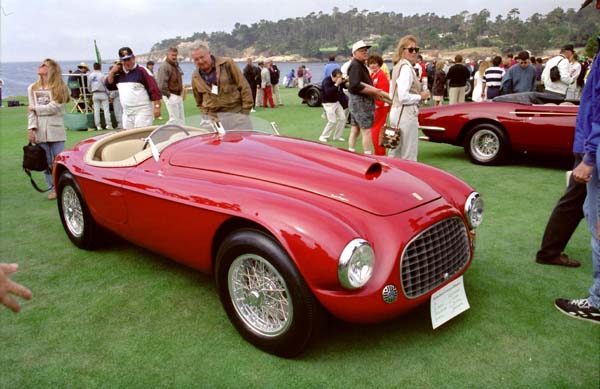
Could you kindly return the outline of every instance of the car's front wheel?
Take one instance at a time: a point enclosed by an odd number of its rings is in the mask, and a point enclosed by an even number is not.
[[[70,172],[66,171],[59,178],[57,187],[58,209],[62,224],[70,240],[78,247],[84,249],[92,249],[96,247],[99,241],[99,229],[90,212],[84,199],[80,188],[77,182]]]
[[[465,152],[473,163],[484,165],[497,165],[503,162],[510,152],[510,144],[504,131],[496,125],[489,123],[483,123],[475,126],[468,131],[463,144]]]
[[[263,350],[282,357],[293,357],[303,351],[320,326],[322,309],[288,255],[275,240],[260,231],[249,229],[243,229],[235,232],[225,239],[218,252],[216,264],[216,282],[222,304],[228,316],[239,332],[246,340]]]

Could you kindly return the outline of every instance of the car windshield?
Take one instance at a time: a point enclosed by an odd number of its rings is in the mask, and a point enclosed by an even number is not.
[[[185,125],[181,125],[169,123],[156,128],[144,139],[144,143],[152,150],[152,154],[155,160],[159,158],[161,149],[174,141],[199,134],[216,133],[223,135],[229,132],[261,132],[270,134],[279,135],[278,127],[275,122],[270,122],[264,119],[248,115],[223,112],[225,113],[218,113],[213,116],[202,116],[198,115],[187,117]],[[156,146],[161,144],[163,147]]]

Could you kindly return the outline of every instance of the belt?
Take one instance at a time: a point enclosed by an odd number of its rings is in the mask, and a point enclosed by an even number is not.
[[[488,88],[499,88],[502,86],[488,86]]]

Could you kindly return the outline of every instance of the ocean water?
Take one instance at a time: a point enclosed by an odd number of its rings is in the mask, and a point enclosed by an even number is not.
[[[11,96],[26,96],[28,85],[37,80],[37,70],[40,62],[12,62],[0,63],[0,78],[4,81],[4,85],[2,89],[2,98],[5,99]],[[275,62],[281,73],[280,83],[282,83],[285,75],[292,69],[296,70],[302,64],[309,68],[312,74],[312,83],[321,82],[326,63],[303,63],[291,62],[279,63]],[[195,66],[193,63],[182,63],[181,67],[184,74],[183,78],[184,84],[191,84],[191,79]],[[67,74],[69,70],[76,70],[78,64],[82,61],[59,61],[63,73]],[[102,70],[107,73],[109,64],[104,64]],[[95,61],[93,60],[84,60],[91,67]],[[238,65],[242,70],[245,65],[245,62],[239,62]],[[155,65],[155,72],[160,65],[160,64]]]

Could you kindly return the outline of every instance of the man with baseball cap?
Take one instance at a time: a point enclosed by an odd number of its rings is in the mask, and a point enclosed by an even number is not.
[[[153,119],[159,117],[161,112],[160,107],[161,93],[153,76],[148,69],[138,65],[135,61],[135,57],[130,47],[122,47],[118,52],[120,62],[117,66],[113,66],[107,76],[105,82],[108,90],[113,90],[118,89],[121,103],[123,110],[123,129],[129,129],[150,126],[153,124]]]
[[[571,73],[571,67],[570,63],[575,51],[573,44],[568,44],[563,46],[559,55],[548,60],[541,76],[541,79],[544,85],[546,92],[557,94],[564,98],[566,97],[567,89],[570,84],[577,79]],[[552,77],[551,71],[555,66],[558,70],[560,77],[557,79]]]

